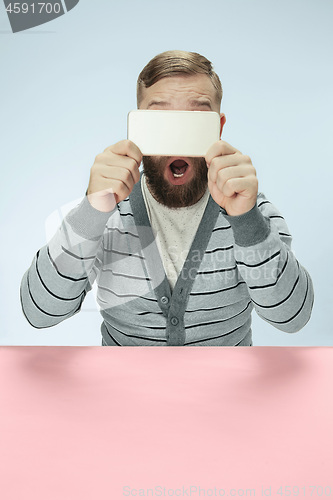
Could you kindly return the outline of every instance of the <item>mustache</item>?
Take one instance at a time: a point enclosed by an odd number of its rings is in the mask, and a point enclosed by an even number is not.
[[[148,166],[148,168],[152,168],[161,170],[166,167],[172,163],[176,160],[183,160],[189,165],[193,167],[196,172],[202,172],[207,170],[207,164],[204,157],[187,157],[165,156],[143,156],[142,161],[143,167]]]

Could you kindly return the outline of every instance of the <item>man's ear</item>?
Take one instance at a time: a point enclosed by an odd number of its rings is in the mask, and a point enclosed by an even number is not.
[[[224,113],[221,113],[220,116],[220,139],[221,137],[223,128],[226,122],[226,118]]]

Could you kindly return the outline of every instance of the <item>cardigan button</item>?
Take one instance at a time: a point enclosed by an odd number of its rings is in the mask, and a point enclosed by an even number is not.
[[[174,327],[175,326],[179,323],[179,321],[177,317],[172,317],[171,319],[171,323]]]
[[[168,297],[164,296],[161,298],[161,303],[165,305],[168,304],[169,300]]]

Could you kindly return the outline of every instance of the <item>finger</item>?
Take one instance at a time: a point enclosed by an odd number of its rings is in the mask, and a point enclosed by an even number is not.
[[[128,189],[132,190],[136,182],[132,174],[131,170],[123,167],[112,166],[104,165],[100,165],[98,172],[100,176],[104,179],[108,181],[114,181],[112,180],[120,181],[126,185]]]
[[[100,165],[100,168],[103,168],[103,166],[107,166],[111,168],[124,168],[130,171],[133,178],[134,184],[140,180],[140,173],[138,165],[136,161],[132,158],[125,156],[118,155],[113,153],[109,150],[105,150],[102,154],[97,155],[95,159],[95,164]],[[110,169],[109,174],[105,174],[106,177],[112,177],[114,171]]]
[[[213,158],[211,162],[208,170],[211,177],[214,182],[216,181],[216,178],[220,170],[223,170],[231,167],[246,166],[244,159],[244,156],[239,153],[234,153],[234,154],[223,156],[218,156]]]
[[[137,163],[139,168],[142,160],[142,154],[140,150],[136,145],[136,144],[129,140],[123,140],[113,145],[108,148],[106,148],[105,152],[110,151],[116,154],[123,156],[127,156],[134,159]]]
[[[255,176],[247,177],[237,178],[231,178],[226,181],[223,185],[220,190],[226,197],[230,198],[236,194],[243,194],[245,197],[247,192],[249,197],[253,196],[254,188],[257,184],[257,180]]]
[[[217,156],[221,156],[228,155],[236,153],[240,153],[241,152],[228,143],[224,141],[221,140],[216,142],[210,147],[205,157],[206,162],[209,166],[213,158]]]
[[[129,190],[127,185],[120,180],[113,179],[105,185],[92,188],[88,195],[99,195],[99,197],[104,197],[112,193],[117,204],[120,200],[124,200],[130,194],[131,190]]]
[[[123,168],[128,170],[131,174],[133,178],[134,184],[140,180],[140,173],[138,164],[136,160],[132,158],[125,156],[116,155],[110,152],[105,154],[104,160],[102,163],[110,167],[117,168]]]
[[[255,169],[250,166],[246,165],[238,165],[237,166],[225,167],[216,171],[210,168],[208,171],[208,176],[210,180],[218,185],[219,187],[228,180],[232,178],[240,178],[248,176],[255,175]]]
[[[87,191],[87,195],[96,195],[96,194],[104,196],[107,192],[111,192],[120,197],[123,196],[122,199],[126,198],[131,191],[131,189],[123,180],[119,179],[111,178],[112,179],[101,176],[100,175],[95,181],[89,184],[89,188]]]
[[[121,180],[113,179],[112,182],[111,186],[109,186],[104,190],[107,192],[114,195],[117,203],[120,201],[118,200],[123,200],[128,197],[131,192],[131,188],[130,190],[127,185],[123,182]]]

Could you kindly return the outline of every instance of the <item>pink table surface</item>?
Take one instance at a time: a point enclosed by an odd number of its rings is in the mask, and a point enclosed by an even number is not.
[[[7,346],[0,349],[0,500],[95,500],[133,498],[217,498],[228,497],[313,498],[333,498],[333,347],[140,347],[26,347]]]

